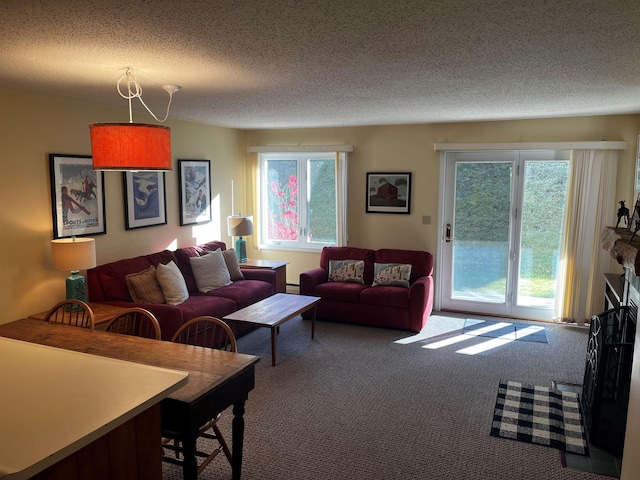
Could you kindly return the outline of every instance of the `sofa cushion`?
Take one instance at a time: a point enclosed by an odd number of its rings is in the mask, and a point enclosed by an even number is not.
[[[226,245],[224,242],[216,241],[211,241],[206,243],[199,246],[200,247],[205,251],[214,251],[218,249],[225,251],[226,249]]]
[[[229,314],[237,310],[236,302],[227,298],[211,295],[215,290],[205,294],[196,293],[188,298],[188,299],[178,307],[182,313],[185,322],[198,316],[208,315],[216,317],[220,319]]]
[[[203,293],[229,285],[231,282],[230,275],[220,249],[215,251],[207,253],[199,257],[191,257],[190,262],[199,292]]]
[[[222,252],[224,259],[232,281],[244,280],[245,278],[240,268],[237,256],[235,251],[232,247],[232,249],[224,250]]]
[[[143,303],[162,304],[166,302],[160,285],[157,279],[155,265],[137,273],[127,275],[125,278],[130,294],[134,302],[139,303]]]
[[[245,280],[232,283],[226,287],[208,292],[206,295],[219,296],[233,301],[236,305],[236,309],[243,308],[259,301],[273,294],[273,286],[269,283],[257,280]]]
[[[409,291],[405,288],[394,286],[378,286],[367,288],[360,293],[360,303],[364,305],[374,305],[388,307],[407,309],[409,305]]]
[[[183,275],[173,260],[166,264],[158,264],[156,273],[158,282],[160,284],[166,303],[173,305],[179,305],[186,301],[189,297],[189,295]]]
[[[410,280],[410,285],[418,278],[426,276],[431,276],[433,272],[433,257],[429,252],[423,251],[388,249],[380,249],[375,252],[375,263],[389,263],[412,264]]]
[[[373,279],[373,275],[375,252],[374,250],[351,247],[324,247],[321,253],[320,262],[320,267],[328,271],[329,269],[329,260],[360,260],[364,261],[364,267],[363,280],[365,284],[371,285]],[[405,264],[409,262],[401,262]]]
[[[329,260],[329,269],[328,280],[331,282],[338,282],[363,283],[364,261],[360,260]]]
[[[392,263],[390,264],[374,263],[374,278],[372,286],[395,286],[409,288],[409,280],[412,267],[412,264],[400,264]]]
[[[218,241],[212,241],[201,245],[186,247],[182,247],[175,250],[176,263],[182,272],[189,292],[194,293],[198,291],[198,287],[191,266],[189,258],[198,257],[207,252],[219,249],[223,251],[226,249],[226,244]]]
[[[126,301],[130,302],[133,301],[125,280],[123,283],[123,275],[117,273],[113,273],[107,270],[108,271],[100,271],[98,275],[99,281],[97,282],[101,285],[104,296],[104,300],[115,301]],[[91,300],[95,300],[95,295],[90,295]],[[141,268],[148,268],[148,264]]]
[[[125,279],[127,275],[145,270],[151,266],[157,266],[160,262],[165,264],[175,259],[174,253],[168,250],[164,251],[132,258],[120,260],[96,267],[88,271],[90,294],[91,301],[127,301],[131,303],[132,299]]]
[[[201,256],[204,252],[204,249],[200,246],[193,246],[191,247],[184,247],[180,248],[175,251],[176,262],[183,275],[188,291],[191,293],[198,291],[198,286],[194,276],[190,262],[190,258]]]
[[[340,302],[359,303],[360,293],[364,290],[371,287],[362,284],[338,282],[329,282],[316,285],[312,295],[321,297],[324,300]]]

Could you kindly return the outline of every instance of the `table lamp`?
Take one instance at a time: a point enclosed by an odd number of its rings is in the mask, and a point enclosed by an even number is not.
[[[52,248],[53,269],[64,271],[71,271],[71,275],[66,280],[66,299],[77,299],[88,303],[88,297],[85,279],[78,271],[96,267],[95,239],[91,238],[80,238],[73,237],[69,238],[52,240],[51,244]]]
[[[247,261],[246,250],[246,241],[241,237],[253,234],[253,216],[245,216],[241,215],[232,215],[227,218],[228,228],[228,234],[233,237],[239,237],[235,243],[235,250],[238,261],[242,263]]]

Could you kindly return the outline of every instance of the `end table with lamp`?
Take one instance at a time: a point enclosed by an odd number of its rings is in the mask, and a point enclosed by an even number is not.
[[[238,215],[232,215],[227,218],[228,230],[228,234],[233,237],[238,237],[235,243],[235,250],[239,262],[243,263],[247,261],[246,248],[246,241],[241,237],[253,234],[253,216],[244,216],[240,214]]]
[[[95,239],[91,238],[77,238],[75,237],[52,240],[51,244],[53,269],[64,271],[70,271],[71,275],[66,280],[66,299],[76,299],[88,303],[88,298],[85,278],[78,271],[96,267],[96,260]]]

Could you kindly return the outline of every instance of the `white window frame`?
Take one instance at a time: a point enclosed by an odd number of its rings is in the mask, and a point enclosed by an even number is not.
[[[249,147],[248,151],[258,153],[258,168],[257,197],[259,217],[258,222],[258,244],[260,249],[271,250],[283,250],[307,252],[318,252],[330,244],[323,243],[308,243],[305,231],[299,231],[299,240],[295,242],[282,241],[278,242],[266,241],[267,221],[259,221],[266,218],[266,206],[263,201],[264,190],[267,180],[264,166],[265,160],[277,158],[305,159],[298,162],[299,175],[299,198],[306,198],[307,185],[306,168],[299,167],[308,159],[317,158],[327,158],[329,153],[335,157],[336,165],[336,234],[337,242],[331,245],[345,246],[348,242],[347,227],[347,168],[348,152],[352,151],[352,147],[348,145],[340,146],[325,146],[315,147],[309,146],[299,147]],[[300,226],[306,225],[306,206],[300,205]]]

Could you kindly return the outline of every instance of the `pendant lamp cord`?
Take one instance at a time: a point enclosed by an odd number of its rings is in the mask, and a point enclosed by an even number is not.
[[[144,102],[142,98],[142,88],[131,72],[129,68],[127,68],[126,72],[120,77],[117,83],[117,89],[120,96],[128,100],[129,106],[130,123],[133,123],[132,114],[132,99],[138,98],[147,111],[152,115],[155,120],[161,123],[166,121],[168,117],[173,95],[175,92],[179,91],[181,87],[176,85],[163,85],[162,87],[169,95],[169,100],[165,116],[163,119],[159,119]],[[127,95],[122,92],[121,83],[126,79],[127,91]]]

